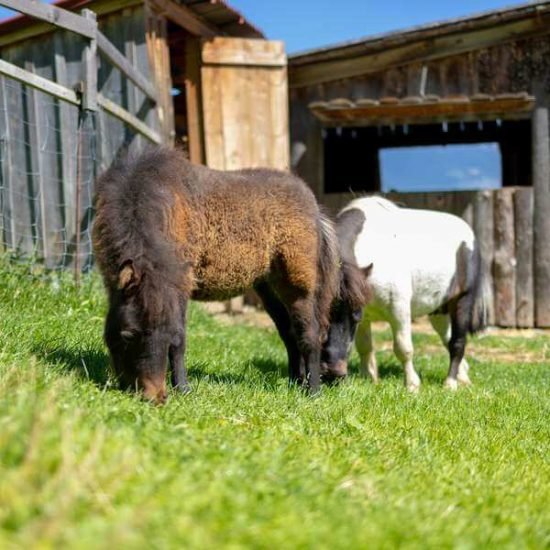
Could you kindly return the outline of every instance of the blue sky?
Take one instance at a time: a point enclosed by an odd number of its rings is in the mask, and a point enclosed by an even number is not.
[[[228,3],[261,29],[269,39],[283,40],[289,54],[404,28],[511,6],[519,3],[502,0],[394,0],[390,2],[377,2],[367,0],[229,0]],[[500,154],[496,145],[475,145],[433,148],[411,148],[382,151],[380,160],[385,188],[415,189],[420,190],[453,188],[462,189],[483,186],[495,187],[500,181]],[[7,10],[0,9],[0,19],[10,14]]]
[[[383,2],[368,0],[279,0],[275,2],[266,0],[228,0],[229,4],[240,11],[248,19],[259,27],[268,38],[284,40],[289,53],[359,38],[366,36],[446,19],[464,16],[518,4],[504,0],[395,0]]]

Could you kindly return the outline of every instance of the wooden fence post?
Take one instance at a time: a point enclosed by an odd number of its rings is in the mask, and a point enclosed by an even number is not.
[[[535,321],[537,327],[550,327],[550,321],[550,187],[550,160],[549,113],[547,104],[538,104],[535,108],[532,119],[532,162],[534,197],[534,240],[535,262]]]
[[[93,114],[97,109],[97,25],[96,14],[88,9],[83,9],[81,15],[94,24],[96,31],[95,36],[91,38],[82,53],[82,82],[80,87],[81,97],[81,109],[78,128],[77,169],[75,200],[75,255],[74,268],[75,284],[79,286],[81,267],[81,232],[82,222],[81,217],[83,173],[93,174],[93,167],[88,171],[84,165],[83,150],[88,149],[92,150],[91,143],[86,148],[83,142],[85,135],[82,130],[89,126],[89,122],[93,118]],[[95,138],[94,131],[89,138],[92,142]]]
[[[516,327],[516,270],[514,226],[513,189],[502,189],[495,196],[494,211],[495,248],[494,261],[495,307],[496,324],[505,327]]]

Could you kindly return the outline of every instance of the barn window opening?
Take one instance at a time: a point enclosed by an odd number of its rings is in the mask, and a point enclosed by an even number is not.
[[[457,191],[491,189],[499,189],[502,185],[501,154],[497,143],[409,147],[380,149],[379,155],[381,174],[381,192],[414,192]]]
[[[532,185],[531,162],[531,123],[529,119],[515,120],[491,120],[444,122],[425,124],[396,124],[356,127],[327,127],[323,129],[324,167],[324,193],[399,191],[450,191],[464,189],[492,189],[504,186],[528,186]]]

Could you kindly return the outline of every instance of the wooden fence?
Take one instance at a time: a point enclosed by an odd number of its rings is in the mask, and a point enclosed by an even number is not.
[[[508,187],[496,190],[430,193],[388,193],[388,198],[407,207],[429,209],[448,212],[462,217],[473,228],[480,245],[485,270],[489,274],[491,295],[489,316],[490,324],[505,327],[532,327],[537,325],[537,306],[535,298],[535,270],[536,260],[534,252],[534,187]],[[351,194],[325,195],[324,200],[332,211],[337,211],[355,197]]]
[[[153,84],[111,42],[98,28],[95,13],[85,9],[80,15],[46,4],[29,0],[0,0],[0,5],[49,23],[59,29],[52,40],[53,52],[43,43],[30,44],[2,49],[0,63],[0,207],[2,242],[3,248],[37,256],[50,267],[65,266],[73,262],[76,276],[91,263],[90,225],[92,218],[92,186],[101,158],[97,151],[107,142],[112,119],[122,123],[131,135],[153,143],[161,143],[163,139],[149,115],[149,122],[143,121],[155,106],[157,93]],[[101,92],[97,79],[107,65],[118,73],[118,83],[125,79],[132,87],[133,109],[126,108]],[[111,160],[116,151],[105,152]],[[47,55],[55,58],[53,62],[45,61]],[[77,38],[68,40],[67,35]]]

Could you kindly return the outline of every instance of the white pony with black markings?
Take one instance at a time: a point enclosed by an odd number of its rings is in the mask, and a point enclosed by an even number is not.
[[[368,279],[370,294],[369,302],[360,311],[340,299],[333,305],[330,332],[322,354],[322,371],[328,379],[332,375],[341,376],[347,372],[347,360],[356,328],[355,342],[360,356],[362,373],[371,377],[375,383],[379,378],[371,331],[371,321],[388,321],[393,332],[394,352],[404,368],[406,388],[416,393],[420,386],[420,379],[413,365],[413,347],[411,333],[411,320],[426,314],[450,354],[450,367],[444,386],[454,390],[460,384],[469,385],[468,364],[464,357],[467,333],[474,334],[485,327],[488,293],[478,246],[472,230],[462,219],[450,214],[433,211],[401,208],[384,198],[374,196],[356,199],[343,209],[337,217],[337,230],[340,243],[342,262],[355,264],[362,269]]]

